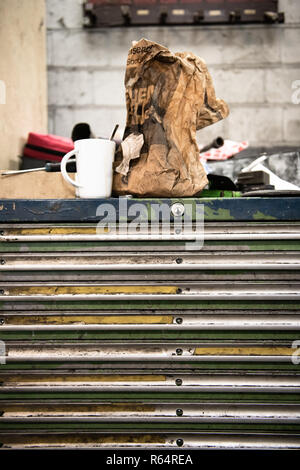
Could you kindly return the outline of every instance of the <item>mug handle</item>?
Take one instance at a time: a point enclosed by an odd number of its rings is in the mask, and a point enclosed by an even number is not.
[[[61,172],[64,179],[68,182],[77,188],[82,187],[72,179],[70,177],[67,172],[66,167],[67,162],[71,156],[75,156],[78,154],[78,150],[76,150],[74,149],[66,154],[62,159],[61,162]]]

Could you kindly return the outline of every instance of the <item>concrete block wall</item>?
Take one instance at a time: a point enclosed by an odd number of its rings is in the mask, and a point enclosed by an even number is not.
[[[286,13],[286,23],[282,25],[255,25],[231,26],[122,28],[88,31],[82,28],[82,0],[47,0],[48,74],[49,116],[49,132],[61,135],[70,136],[73,125],[80,121],[89,121],[97,136],[109,136],[115,124],[124,125],[126,117],[124,81],[126,58],[132,41],[145,37],[165,45],[173,51],[191,51],[206,60],[214,80],[217,95],[228,102],[231,110],[230,116],[225,120],[198,132],[197,139],[205,144],[218,135],[234,140],[248,140],[252,147],[300,146],[300,104],[293,103],[292,98],[298,91],[292,88],[294,82],[300,79],[300,0],[280,0],[280,9]]]

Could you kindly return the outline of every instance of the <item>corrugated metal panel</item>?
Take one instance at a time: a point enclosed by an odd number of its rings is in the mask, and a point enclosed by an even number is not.
[[[240,207],[221,201],[207,203],[204,246],[199,251],[185,251],[185,239],[177,240],[172,233],[162,240],[159,226],[152,238],[143,232],[131,239],[95,233],[95,225],[85,223],[92,216],[80,217],[81,211],[88,206],[83,201],[74,201],[68,209],[62,205],[55,211],[52,203],[35,203],[35,214],[42,210],[41,220],[51,216],[47,224],[29,223],[30,206],[5,202],[0,237],[0,339],[4,348],[0,359],[0,442],[4,448],[211,448],[300,449],[300,382],[298,349],[300,345],[300,304],[299,285],[300,215],[293,202],[286,198],[287,222],[278,201],[259,206],[264,212],[256,214],[254,201],[236,199]],[[71,218],[70,209],[78,202],[78,223],[59,224],[65,213]],[[29,221],[25,224],[7,222],[14,217]],[[275,207],[281,221],[273,220]],[[224,209],[226,214],[225,221],[218,222]],[[247,213],[246,221],[240,221],[243,210]]]

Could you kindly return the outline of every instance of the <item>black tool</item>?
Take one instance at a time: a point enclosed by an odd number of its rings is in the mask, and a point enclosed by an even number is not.
[[[236,185],[235,184],[230,178],[223,175],[218,175],[210,173],[207,176],[209,183],[209,189],[212,190],[229,190],[236,191],[237,189]]]
[[[90,127],[88,123],[77,123],[73,128],[72,132],[71,137],[74,143],[77,139],[78,140],[93,138],[94,137]]]
[[[210,144],[204,147],[200,150],[200,153],[206,152],[208,150],[212,148],[219,148],[223,146],[224,145],[224,141],[222,137],[217,137],[217,138],[213,140]]]

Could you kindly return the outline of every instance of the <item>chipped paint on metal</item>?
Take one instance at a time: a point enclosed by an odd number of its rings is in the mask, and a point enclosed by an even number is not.
[[[53,447],[57,446],[62,447],[75,446],[86,446],[90,445],[95,446],[103,444],[129,444],[138,446],[143,444],[147,445],[156,444],[166,444],[166,438],[161,434],[138,434],[134,435],[130,434],[114,434],[116,435],[98,434],[90,435],[86,434],[83,436],[78,434],[78,432],[74,435],[69,435],[64,433],[64,435],[46,434],[28,434],[0,435],[0,443],[2,443],[3,447],[12,446],[21,446],[25,448],[49,445],[49,446]]]
[[[196,347],[194,353],[196,355],[212,355],[217,356],[228,355],[251,356],[292,356],[294,351],[292,348],[282,347],[220,347],[216,347],[206,348]]]
[[[9,228],[4,230],[4,236],[10,235],[15,236],[22,235],[20,236],[33,235],[78,235],[83,234],[90,235],[94,235],[100,231],[100,233],[108,233],[108,227],[99,227],[95,226],[91,227],[83,227],[79,225],[72,227],[60,227],[56,226],[52,227],[51,226],[45,227],[39,227],[37,228],[33,226],[26,228]]]
[[[48,296],[59,295],[86,295],[109,294],[147,294],[151,295],[168,294],[176,294],[178,288],[177,286],[155,285],[151,286],[141,285],[88,285],[80,286],[76,285],[62,286],[47,286],[40,285],[36,286],[30,286],[22,287],[24,286],[15,287],[11,286],[5,290],[5,295],[11,295],[9,296],[18,295],[22,296],[31,295],[44,295]]]
[[[253,214],[253,219],[256,220],[276,220],[276,217],[272,216],[268,214],[265,214],[259,211],[258,211]]]
[[[37,374],[23,374],[13,375],[1,374],[0,379],[3,385],[5,384],[16,383],[20,385],[22,383],[27,384],[50,383],[48,384],[55,383],[73,382],[80,383],[107,382],[147,382],[166,382],[166,375],[134,374],[131,375],[127,374],[122,375],[118,374],[85,374],[87,375],[79,374],[66,375],[60,374],[47,374],[39,373]]]
[[[5,325],[75,325],[122,325],[126,324],[133,325],[138,325],[142,324],[149,325],[172,324],[173,320],[173,316],[169,315],[93,315],[53,315],[45,316],[47,315],[29,316],[14,315],[5,317]]]
[[[78,413],[82,414],[109,413],[154,413],[159,406],[158,405],[139,403],[113,403],[91,404],[76,403],[62,404],[58,403],[50,404],[22,404],[6,403],[1,406],[4,416],[8,416],[18,414],[18,415],[39,416],[43,414],[63,414],[78,415]]]
[[[210,207],[207,203],[204,208],[204,215],[205,219],[212,220],[235,220],[235,217],[231,214],[229,209],[220,208],[216,208]]]

